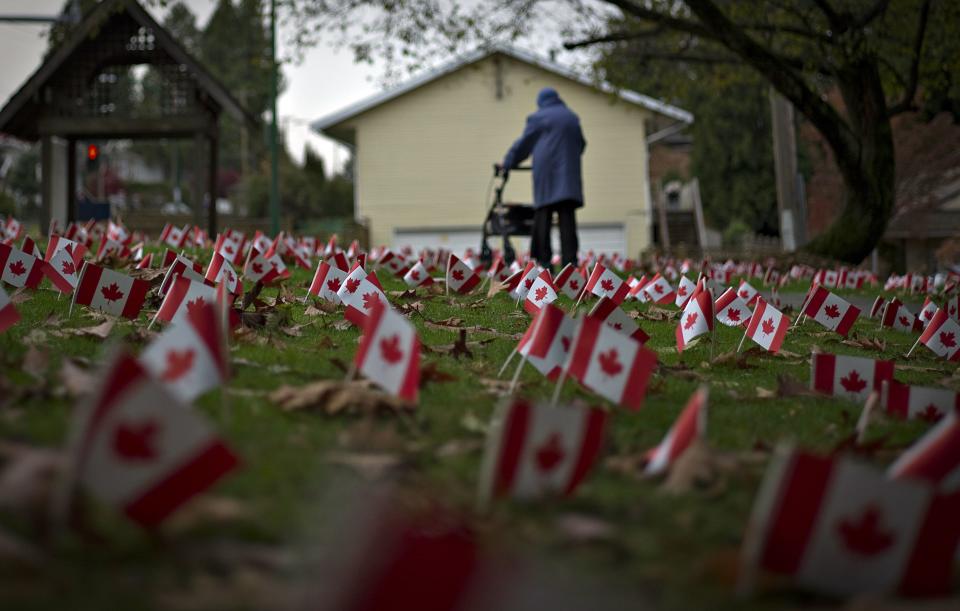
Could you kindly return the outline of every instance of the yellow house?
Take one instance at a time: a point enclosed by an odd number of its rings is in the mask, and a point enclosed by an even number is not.
[[[500,161],[511,143],[522,133],[526,116],[536,109],[536,95],[541,88],[551,86],[580,118],[587,145],[583,159],[584,207],[577,211],[581,250],[636,256],[650,246],[652,213],[648,176],[648,146],[693,122],[692,114],[644,95],[592,82],[559,65],[511,47],[499,46],[478,50],[391,89],[314,122],[312,128],[351,147],[354,155],[356,217],[370,228],[371,245],[447,248],[457,252],[480,245],[481,225],[491,201],[489,191],[494,163]],[[509,202],[532,202],[532,181],[528,172],[513,172],[503,198]],[[514,246],[521,251],[529,247],[526,239],[514,239]]]

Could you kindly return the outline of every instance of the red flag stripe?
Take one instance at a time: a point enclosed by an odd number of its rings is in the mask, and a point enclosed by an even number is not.
[[[529,430],[531,414],[531,404],[524,402],[511,405],[504,427],[503,445],[500,449],[499,458],[497,464],[499,470],[496,474],[493,492],[495,496],[501,496],[508,495],[513,487],[513,483],[520,460],[522,456]]]
[[[566,495],[571,494],[585,477],[599,454],[602,444],[608,414],[598,409],[590,409],[587,414],[587,421],[580,449],[572,475],[565,490]]]

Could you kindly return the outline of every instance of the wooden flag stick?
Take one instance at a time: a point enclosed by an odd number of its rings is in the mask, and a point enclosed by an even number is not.
[[[558,403],[562,388],[566,379],[568,372],[568,368],[566,363],[558,379],[554,392],[551,399],[550,405],[555,407]]]
[[[865,441],[866,433],[872,414],[880,400],[880,395],[874,390],[868,396],[856,425],[856,444],[861,444]],[[885,393],[888,382],[884,381],[882,384]]]
[[[527,361],[527,356],[523,355],[521,359],[519,364],[516,369],[509,388],[508,391],[511,396],[514,392],[519,379],[520,374],[524,366]]]
[[[513,357],[518,353],[518,349],[515,347],[503,364],[497,375],[498,379],[502,376],[508,365],[511,361]]]
[[[907,358],[909,358],[920,342],[920,338],[918,336],[918,338],[906,355]]]
[[[745,330],[745,331],[740,341],[737,350],[738,354],[741,350],[743,345],[748,334],[748,330]]]

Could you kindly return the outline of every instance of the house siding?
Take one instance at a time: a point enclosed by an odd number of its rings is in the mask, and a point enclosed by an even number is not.
[[[486,196],[494,162],[499,161],[523,128],[526,116],[535,110],[536,93],[544,86],[554,87],[580,119],[588,145],[583,158],[585,207],[578,212],[578,220],[583,226],[621,224],[625,231],[626,256],[635,256],[650,245],[650,218],[646,170],[645,120],[649,111],[535,66],[501,55],[493,55],[445,76],[354,117],[336,127],[355,130],[355,148],[357,216],[368,220],[373,244],[394,244],[394,230],[480,226],[490,202]],[[532,186],[528,173],[514,172],[504,195],[506,201],[531,202]]]

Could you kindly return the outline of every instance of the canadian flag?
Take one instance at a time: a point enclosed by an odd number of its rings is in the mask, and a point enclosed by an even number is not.
[[[180,324],[185,320],[189,312],[202,307],[203,303],[215,304],[216,298],[216,288],[205,283],[193,281],[184,277],[179,277],[174,283],[164,298],[158,311],[154,318],[154,322],[158,320],[174,324]]]
[[[714,307],[716,314],[716,319],[724,325],[733,327],[745,325],[751,320],[752,313],[746,301],[739,296],[738,292],[731,287],[726,290],[715,302]]]
[[[4,332],[20,320],[20,316],[6,291],[0,285],[0,333]]]
[[[201,265],[182,255],[174,255],[174,259],[167,269],[164,277],[158,290],[158,294],[162,297],[166,295],[169,289],[178,278],[184,277],[194,281],[202,283],[206,281],[204,276],[203,269]]]
[[[139,315],[150,287],[149,282],[131,277],[86,261],[81,271],[77,287],[74,292],[72,304],[79,304],[103,311],[111,315],[134,319]]]
[[[132,240],[133,236],[129,232],[123,225],[116,223],[112,220],[109,220],[107,228],[106,237],[111,240],[125,244],[129,244]]]
[[[71,293],[76,288],[79,276],[77,266],[70,252],[65,249],[61,249],[53,255],[51,260],[42,262],[43,272],[60,293]]]
[[[50,236],[50,237],[44,257],[44,261],[51,261],[56,254],[62,250],[66,250],[73,260],[74,263],[77,268],[81,268],[84,255],[87,251],[87,247],[84,245],[56,234]]]
[[[428,271],[422,260],[419,260],[404,274],[403,279],[407,286],[413,288],[424,286],[428,286],[434,284],[434,280]]]
[[[945,416],[922,437],[902,454],[888,469],[888,475],[893,478],[910,478],[928,481],[944,491],[956,492],[960,487],[960,412],[951,408],[945,412]]]
[[[514,272],[502,281],[502,286],[500,287],[500,291],[508,293],[512,298],[517,293],[520,282],[524,273],[522,269]]]
[[[532,261],[528,261],[523,270],[518,281],[509,295],[518,301],[524,299],[527,293],[533,285],[535,280],[544,269],[537,265]]]
[[[768,286],[774,285],[774,286],[778,284],[782,275],[780,271],[776,269],[771,266],[767,268],[764,274],[763,279],[763,283]]]
[[[481,278],[465,263],[458,258],[452,253],[450,253],[447,264],[446,277],[447,286],[456,292],[462,294],[467,294],[480,283]]]
[[[536,277],[530,289],[527,292],[524,302],[524,307],[527,312],[532,315],[536,315],[544,305],[554,302],[558,297],[557,293],[548,271],[544,270]]]
[[[130,256],[130,250],[122,243],[108,238],[105,235],[102,239],[94,257],[95,261],[100,262],[108,257],[123,258]]]
[[[702,439],[706,435],[708,387],[701,387],[692,395],[681,413],[659,445],[647,452],[644,472],[649,475],[655,475],[667,471],[682,454],[698,439]]]
[[[710,290],[705,287],[705,283],[701,283],[683,310],[675,333],[678,352],[682,352],[693,339],[703,334],[712,332],[714,325],[713,299]]]
[[[947,312],[949,317],[956,321],[960,322],[960,295],[955,295],[948,298],[945,303],[943,309]]]
[[[324,257],[324,260],[330,265],[344,272],[349,272],[350,266],[347,256],[345,255],[343,251],[338,251],[328,256]]]
[[[803,313],[812,318],[828,329],[845,337],[858,317],[860,310],[856,307],[821,286],[815,286],[808,297]]]
[[[387,248],[381,255],[378,261],[378,265],[387,269],[397,277],[403,277],[409,269],[409,265],[407,264],[405,259],[400,253],[396,253]]]
[[[844,458],[826,458],[794,450],[779,449],[770,465],[754,506],[744,544],[744,565],[791,577],[801,586],[835,595],[876,594],[932,595],[948,593],[951,584],[953,558],[960,532],[960,494],[939,494],[925,482],[891,479],[875,468]]]
[[[7,239],[14,240],[18,239],[21,234],[23,228],[21,223],[12,216],[8,216],[5,226],[5,236]]]
[[[759,296],[759,292],[746,281],[744,279],[737,290],[737,295],[746,302],[748,306],[753,306],[754,303]]]
[[[26,235],[21,243],[21,250],[35,257],[39,258],[41,255],[39,249],[33,239],[28,235]]]
[[[567,360],[573,339],[577,329],[577,322],[558,307],[552,304],[547,304],[538,313],[519,342],[518,352],[539,371],[550,379],[554,379],[558,376]]]
[[[218,253],[233,264],[239,264],[242,260],[244,237],[245,234],[228,230],[226,232],[219,234],[214,246],[214,252]]]
[[[675,305],[683,310],[696,289],[696,284],[685,276],[681,276],[678,285],[676,293]]]
[[[353,270],[348,274],[338,292],[338,297],[346,306],[344,315],[346,319],[356,326],[363,328],[368,315],[379,303],[389,305],[375,272],[365,272],[364,268],[358,264],[354,264]]]
[[[412,403],[417,403],[420,378],[420,344],[415,328],[405,317],[394,310],[388,305],[378,303],[367,317],[363,327],[363,336],[355,360],[357,370],[380,387],[406,401]]]
[[[876,318],[880,315],[883,310],[886,300],[882,295],[878,295],[873,303],[869,314],[870,318]]]
[[[496,281],[501,282],[512,273],[506,265],[502,255],[497,255],[486,272],[488,278]],[[421,258],[421,263],[426,256],[426,255]]]
[[[580,295],[584,288],[586,281],[586,277],[572,263],[568,263],[559,273],[554,280],[554,284],[559,291],[572,300],[576,300]]]
[[[919,341],[937,355],[951,361],[960,361],[960,325],[957,321],[950,318],[944,310],[938,309],[921,335]]]
[[[766,302],[763,298],[759,297],[756,302],[756,307],[745,335],[769,352],[778,353],[790,324],[790,319],[773,306]]]
[[[340,304],[340,298],[338,292],[342,286],[343,282],[347,277],[347,272],[331,265],[326,261],[321,260],[318,264],[317,268],[310,286],[307,293],[336,304]]]
[[[674,302],[677,296],[668,280],[658,273],[644,285],[642,290],[654,303],[662,305]]]
[[[946,414],[955,411],[960,412],[960,393],[946,389],[908,385],[892,380],[883,386],[881,397],[881,402],[887,413],[902,419],[913,418],[924,420],[931,423],[939,421]]]
[[[883,381],[892,381],[894,373],[894,362],[876,360],[863,357],[844,356],[825,353],[813,353],[812,358],[811,388],[822,393],[862,402],[873,391],[881,391]]]
[[[640,410],[645,397],[648,380],[658,361],[655,353],[647,349],[638,341],[607,326],[603,320],[586,316],[581,323],[573,343],[567,368],[568,374],[588,388],[606,398],[632,410]]]
[[[165,228],[160,237],[161,242],[176,250],[183,247],[189,235],[189,225],[186,225],[182,228],[178,228],[171,225]]]
[[[587,283],[585,290],[599,297],[610,297],[618,306],[625,300],[630,288],[620,277],[613,272],[609,270],[598,261],[594,266]]]
[[[288,278],[290,274],[280,256],[275,253],[271,255],[263,254],[254,245],[249,252],[244,269],[244,277],[253,282],[257,282],[263,284],[268,284],[278,279]]]
[[[606,297],[602,297],[591,310],[588,315],[604,321],[606,325],[618,332],[631,337],[644,344],[650,339],[649,335],[640,328],[635,319],[631,318],[623,309],[614,303],[612,299]]]
[[[180,400],[188,404],[201,394],[223,383],[229,375],[226,347],[216,306],[205,301],[187,312],[182,322],[171,326],[148,345],[140,357],[140,361],[156,380]]]
[[[73,439],[78,440],[71,448],[74,480],[102,501],[119,508],[130,518],[145,527],[154,527],[194,496],[205,490],[239,465],[238,458],[220,439],[200,414],[181,405],[162,384],[154,380],[140,363],[127,353],[121,353],[111,364],[91,402],[75,411]]]
[[[42,282],[44,265],[40,259],[12,246],[0,243],[0,280],[18,288],[24,287],[34,289]]]
[[[243,286],[238,275],[228,260],[218,252],[214,252],[205,274],[204,279],[207,284],[216,285],[222,280],[230,294],[237,296],[241,295]]]
[[[920,311],[917,317],[921,322],[924,327],[929,323],[938,308],[937,304],[931,300],[929,296],[926,296]]]
[[[883,310],[883,314],[881,320],[881,326],[886,327],[890,327],[902,332],[908,333],[922,330],[922,324],[919,320],[898,298],[894,298],[886,304]]]
[[[633,299],[643,303],[648,303],[652,301],[650,295],[643,290],[650,281],[645,274],[638,279],[631,275],[627,278],[626,283],[629,287],[627,297],[627,299]]]
[[[534,404],[522,399],[514,399],[499,406],[488,433],[481,475],[481,495],[483,499],[506,497],[529,499],[551,495],[571,495],[586,476],[598,457],[602,444],[608,416],[604,410],[580,406]]]

